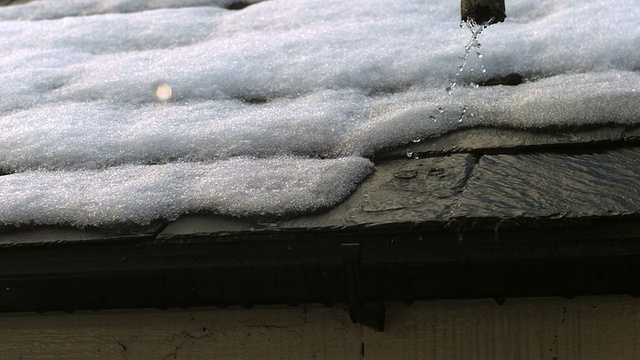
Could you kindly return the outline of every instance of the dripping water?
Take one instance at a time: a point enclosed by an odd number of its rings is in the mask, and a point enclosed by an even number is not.
[[[460,63],[454,76],[450,84],[446,89],[449,95],[451,95],[458,82],[458,78],[464,70],[468,62],[468,58],[472,51],[476,54],[481,72],[485,74],[486,70],[482,62],[482,55],[480,52],[481,45],[479,41],[479,37],[482,32],[493,20],[493,18],[481,25],[476,23],[473,19],[468,19],[460,24],[461,27],[466,24],[472,34],[471,38],[464,48],[465,52],[463,56],[458,59],[460,59]],[[470,68],[468,72],[475,72],[474,68]]]
[[[407,158],[412,159],[414,155],[414,153],[411,149],[407,149],[406,152],[406,154]]]
[[[463,120],[465,116],[467,110],[467,106],[464,106],[462,110],[462,112],[459,117],[458,120],[458,121],[460,124]]]
[[[454,76],[449,85],[446,89],[447,93],[451,96],[455,87],[458,85],[459,78],[467,66],[470,54],[473,53],[477,56],[477,63],[481,72],[485,74],[486,70],[482,61],[483,56],[480,52],[481,45],[479,41],[479,37],[482,32],[488,25],[492,23],[494,19],[493,18],[485,23],[481,24],[476,23],[473,19],[468,19],[460,24],[461,28],[465,25],[471,32],[471,38],[464,48],[464,55],[458,59],[460,59],[460,63]],[[468,106],[464,105],[460,115],[457,120],[458,123],[463,122],[467,113]],[[468,70],[471,74],[476,70],[472,66]],[[441,114],[445,111],[441,108],[437,108]],[[471,86],[475,88],[480,86],[472,83]],[[475,115],[471,114],[469,115],[472,117]]]
[[[483,56],[480,52],[481,45],[479,41],[479,37],[483,30],[488,27],[489,24],[493,23],[494,19],[493,17],[483,24],[478,24],[472,19],[468,19],[460,23],[460,27],[466,26],[471,32],[471,38],[464,48],[464,55],[459,57],[460,63],[454,76],[446,90],[449,96],[453,95],[454,88],[458,85],[459,78],[464,71],[468,64],[469,57],[472,52],[477,56],[477,62],[480,72],[486,73],[486,69],[482,61]],[[465,103],[457,120],[458,123],[462,123],[467,115],[468,106]],[[438,114],[430,115],[428,119],[435,123],[438,121]],[[414,153],[409,150],[407,150],[407,158],[413,158]],[[441,106],[437,110],[439,114],[443,114],[445,111]],[[476,70],[472,67],[468,68],[468,70],[471,74]],[[470,85],[474,88],[479,88],[478,84],[471,83]],[[469,113],[468,117],[474,117],[474,113]]]

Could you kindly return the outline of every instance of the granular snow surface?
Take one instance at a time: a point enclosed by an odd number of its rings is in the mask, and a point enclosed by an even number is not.
[[[484,30],[480,37],[481,49],[472,49],[464,70],[455,77],[470,32],[459,27],[459,4],[450,0],[291,0],[247,1],[244,10],[229,10],[232,0],[159,0],[142,3],[135,0],[38,0],[0,8],[0,147],[0,191],[0,225],[59,224],[82,226],[130,223],[146,224],[156,219],[174,219],[185,213],[204,211],[240,217],[279,217],[306,213],[338,204],[374,169],[367,157],[387,148],[471,126],[494,126],[530,129],[615,123],[627,125],[640,123],[640,10],[636,0],[506,0],[507,20]],[[517,73],[527,80],[518,86],[475,86],[486,80]],[[450,94],[445,90],[454,80],[456,85]]]

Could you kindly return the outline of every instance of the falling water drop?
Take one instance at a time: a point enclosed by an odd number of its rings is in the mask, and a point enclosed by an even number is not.
[[[453,90],[453,89],[455,86],[456,85],[455,82],[452,82],[446,89],[447,93],[450,95],[452,94]]]
[[[486,69],[482,61],[482,54],[478,51],[476,51],[476,54],[478,58],[478,62],[480,66],[481,71],[482,73],[486,73]]]
[[[461,114],[458,120],[458,121],[460,124],[463,120],[467,110],[467,109],[466,105],[463,109]]]
[[[487,72],[482,63],[482,55],[479,51],[481,45],[478,39],[481,32],[491,23],[495,20],[492,17],[489,21],[483,24],[477,24],[473,19],[468,19],[461,23],[461,28],[464,23],[468,27],[472,34],[470,41],[465,45],[464,49],[465,51],[464,56],[460,57],[460,63],[456,74],[450,84],[446,89],[446,90],[450,96],[457,84],[459,76],[463,72],[468,61],[469,54],[474,48],[480,64],[480,70],[483,74]],[[473,73],[475,69],[473,67],[469,68],[469,72]]]
[[[414,153],[411,149],[407,149],[406,152],[406,154],[407,158],[412,159],[414,154]]]

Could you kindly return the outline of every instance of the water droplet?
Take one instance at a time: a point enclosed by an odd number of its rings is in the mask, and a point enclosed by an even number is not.
[[[446,89],[447,92],[450,96],[452,93],[454,88],[456,87],[457,83],[455,79],[453,80],[452,80],[450,84]],[[456,78],[458,75],[459,74],[456,74]]]
[[[467,110],[467,109],[468,108],[464,107],[460,116],[458,120],[459,124],[460,123],[463,121],[465,114]]]
[[[444,113],[444,110],[440,107],[439,106],[438,110],[440,113]]]
[[[395,172],[394,175],[395,178],[406,180],[414,178],[417,176],[417,171],[415,170],[400,170],[402,171]]]
[[[411,149],[407,149],[406,152],[407,159],[408,158],[410,159],[413,158],[414,153]]]
[[[437,120],[435,116],[429,116],[429,120],[430,119],[434,122],[438,121]]]
[[[412,141],[413,143],[417,143],[421,142],[421,139],[413,139]]]

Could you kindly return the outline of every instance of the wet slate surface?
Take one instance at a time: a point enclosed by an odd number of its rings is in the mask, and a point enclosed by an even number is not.
[[[633,148],[590,154],[558,154],[490,155],[482,156],[468,183],[458,206],[454,212],[453,217],[497,217],[502,218],[525,217],[542,217],[569,218],[625,215],[640,213],[640,149]]]
[[[476,228],[484,222],[487,228],[505,220],[527,218],[529,223],[549,224],[553,227],[561,226],[568,220],[640,215],[640,148],[619,146],[616,142],[609,148],[588,147],[599,152],[582,153],[583,149],[572,147],[531,149],[524,146],[523,153],[507,154],[457,153],[425,158],[381,161],[377,166],[377,171],[346,201],[328,212],[295,219],[267,222],[252,222],[236,219],[226,219],[211,215],[189,215],[172,222],[157,237],[167,239],[197,234],[201,236],[239,232],[273,232],[308,230],[335,230],[365,227],[387,227],[422,224],[453,228],[463,228],[468,225]]]
[[[378,155],[381,159],[406,157],[407,152],[419,157],[432,156],[441,156],[454,153],[477,153],[482,154],[501,153],[544,152],[559,150],[560,154],[570,151],[575,152],[588,152],[617,145],[619,147],[640,145],[640,127],[607,126],[590,129],[521,130],[490,128],[473,128],[465,129],[444,135],[436,138],[426,139],[418,143],[411,143],[404,147],[400,147]]]
[[[4,226],[0,226],[0,247],[20,246],[59,243],[78,242],[92,242],[108,240],[118,240],[127,241],[134,239],[154,238],[157,234],[165,225],[165,221],[156,221],[151,224],[144,226],[132,224],[122,224],[108,228],[97,228],[93,227],[81,228],[77,228],[69,226],[24,226],[18,227]]]
[[[336,230],[364,226],[380,226],[385,224],[435,222],[447,220],[475,163],[475,158],[467,154],[455,154],[450,156],[434,158],[388,161],[377,165],[376,172],[365,181],[346,201],[327,212],[294,219],[275,221],[252,221],[224,218],[214,215],[187,215],[171,223],[157,236],[161,239],[166,239],[175,236],[187,236],[191,234],[232,234],[236,232],[330,229]]]

